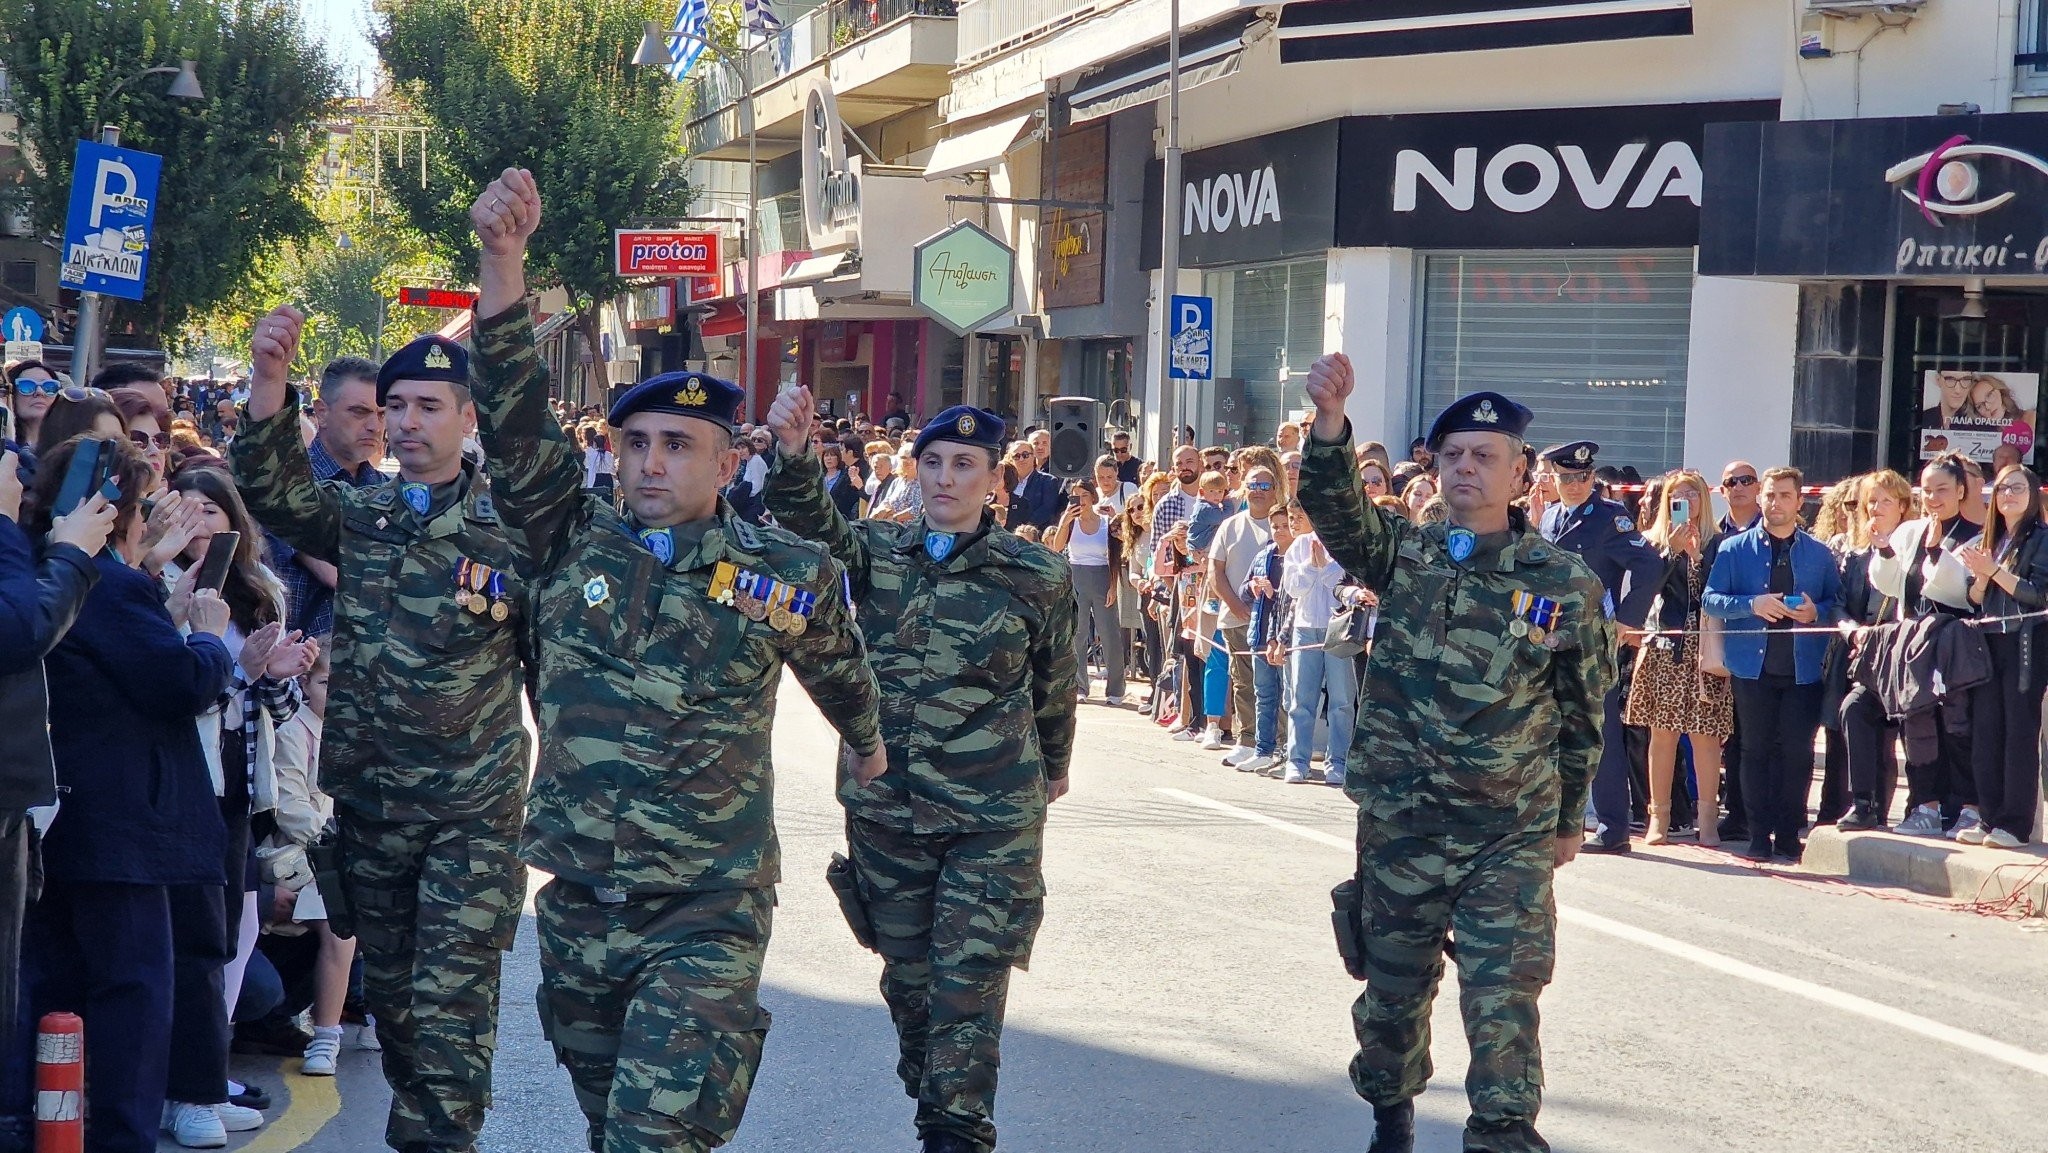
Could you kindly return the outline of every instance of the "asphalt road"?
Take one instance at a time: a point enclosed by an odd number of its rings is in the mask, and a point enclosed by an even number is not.
[[[1714,851],[1677,847],[1577,862],[1561,873],[1558,977],[1542,1000],[1548,1091],[1540,1128],[1557,1150],[1577,1152],[2048,1149],[2036,1103],[2048,1086],[2048,935],[1905,895],[1804,878],[1794,868],[1762,871]],[[1360,988],[1342,972],[1329,937],[1327,889],[1348,873],[1352,807],[1338,791],[1242,776],[1126,711],[1083,706],[1074,792],[1055,806],[1047,839],[1048,913],[1032,967],[1013,982],[998,1118],[1003,1149],[1029,1153],[1300,1153],[1364,1149],[1371,1117],[1344,1075],[1352,1049],[1348,1007]],[[841,837],[841,814],[830,795],[830,733],[792,683],[778,717],[779,816],[786,874],[762,997],[776,1019],[737,1151],[912,1152],[911,1105],[893,1076],[893,1038],[875,986],[880,963],[853,942],[821,877]],[[581,1150],[582,1118],[535,1025],[536,950],[530,921],[507,962],[494,1109],[483,1140],[490,1153]],[[325,1082],[297,1077],[294,1061],[243,1061],[256,1081],[286,1088],[269,1129],[235,1142],[250,1153],[352,1153],[380,1147],[385,1095],[373,1054],[345,1051],[341,1077]],[[1433,1088],[1418,1101],[1419,1150],[1458,1150],[1466,1059],[1452,976],[1437,1003]]]

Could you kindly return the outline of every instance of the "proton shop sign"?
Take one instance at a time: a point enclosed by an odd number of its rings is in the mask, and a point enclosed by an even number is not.
[[[1213,380],[1214,302],[1212,297],[1175,295],[1171,299],[1172,320],[1169,365],[1169,378],[1183,380]]]
[[[615,251],[617,275],[625,279],[656,277],[711,277],[720,275],[720,236],[714,232],[637,229],[615,230]]]
[[[85,141],[77,145],[72,188],[67,215],[60,280],[63,287],[133,300],[142,300],[163,158],[152,154]]]

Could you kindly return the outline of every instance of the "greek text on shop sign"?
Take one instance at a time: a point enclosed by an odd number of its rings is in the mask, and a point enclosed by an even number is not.
[[[623,278],[716,276],[720,270],[720,237],[716,232],[622,229],[615,232],[617,274]]]

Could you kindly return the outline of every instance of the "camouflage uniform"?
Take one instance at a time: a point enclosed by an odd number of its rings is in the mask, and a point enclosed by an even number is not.
[[[322,788],[335,798],[348,897],[356,912],[368,1008],[375,1015],[392,1102],[385,1140],[399,1151],[472,1149],[489,1103],[501,953],[512,945],[523,902],[524,870],[514,853],[530,750],[520,717],[525,592],[512,575],[519,557],[503,535],[485,478],[467,463],[444,507],[421,517],[401,497],[397,479],[363,490],[314,480],[293,407],[266,420],[248,422],[229,450],[239,487],[253,515],[297,550],[337,565],[336,620],[330,644],[332,674],[319,771]],[[457,607],[454,575],[464,558],[506,574],[506,620]]]
[[[1416,526],[1371,506],[1357,481],[1348,431],[1338,445],[1312,439],[1301,473],[1300,498],[1329,554],[1380,598],[1379,623],[1363,684],[1347,792],[1360,806],[1358,844],[1367,989],[1353,1007],[1360,1050],[1350,1069],[1357,1092],[1375,1105],[1395,1105],[1421,1092],[1430,1074],[1428,1017],[1442,970],[1445,932],[1455,930],[1463,1015],[1472,1052],[1464,1149],[1520,1153],[1548,1148],[1534,1128],[1542,1087],[1536,1001],[1553,968],[1555,915],[1552,894],[1554,838],[1576,833],[1601,745],[1601,696],[1615,679],[1613,633],[1601,609],[1603,588],[1582,560],[1532,534],[1517,510],[1509,533],[1483,537],[1462,565],[1446,549],[1447,525]],[[1517,591],[1555,600],[1559,623],[1541,641],[1511,632]]]
[[[844,602],[839,569],[822,549],[778,530],[749,526],[721,500],[716,518],[677,527],[675,555],[664,567],[607,499],[581,491],[582,463],[548,412],[546,368],[535,354],[530,314],[523,303],[477,325],[479,424],[508,514],[535,559],[541,753],[521,855],[555,877],[536,901],[544,973],[538,1004],[544,1031],[570,1075],[595,1151],[704,1150],[728,1141],[739,1125],[770,1020],[756,999],[780,864],[773,822],[770,729],[785,662],[852,748],[872,751],[878,743],[878,689]],[[816,593],[816,608],[801,636],[790,636],[714,600],[708,589],[719,561]]]
[[[1066,777],[1072,747],[1077,678],[1072,642],[1076,612],[1066,560],[994,526],[990,517],[944,561],[932,561],[922,546],[927,524],[843,520],[824,488],[819,460],[779,457],[766,483],[766,503],[781,524],[828,545],[846,568],[884,696],[880,716],[889,772],[866,787],[842,784],[854,881],[877,951],[885,958],[881,989],[900,1038],[899,1076],[917,1105],[919,1135],[956,1134],[984,1152],[996,1146],[993,1115],[999,1041],[1010,966],[1026,966],[1042,912],[1044,890],[1040,861],[1048,781]]]

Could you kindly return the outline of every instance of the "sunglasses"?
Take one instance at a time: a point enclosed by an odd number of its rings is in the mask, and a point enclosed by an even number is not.
[[[40,381],[23,378],[14,381],[14,387],[17,394],[24,397],[31,396],[39,392],[46,396],[56,396],[63,387],[55,378]]]
[[[1578,484],[1590,482],[1593,475],[1591,471],[1561,471],[1555,474],[1558,482],[1565,484]]]
[[[153,445],[159,449],[168,449],[173,441],[168,433],[147,434],[137,430],[132,430],[127,433],[127,437],[130,442],[140,448],[147,449]]]
[[[1274,487],[1273,483],[1269,482],[1249,482],[1245,485],[1246,491],[1259,492],[1264,492],[1271,491]]]
[[[1754,476],[1738,476],[1724,479],[1722,483],[1724,488],[1731,487],[1746,487],[1758,484],[1758,478]]]
[[[94,387],[74,385],[63,386],[58,395],[66,400],[75,403],[82,402],[90,398],[111,400],[110,394],[105,390]]]
[[[1370,476],[1363,479],[1364,486],[1371,487],[1381,488],[1385,487],[1387,482],[1384,478],[1376,476]]]
[[[1112,449],[1113,454],[1119,456],[1128,456],[1132,450],[1127,446],[1117,446]]]

